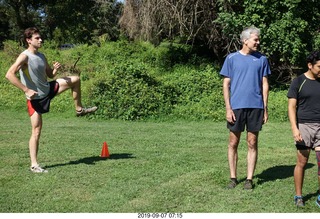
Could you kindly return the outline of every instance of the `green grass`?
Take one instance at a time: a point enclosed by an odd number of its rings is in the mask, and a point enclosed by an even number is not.
[[[145,122],[99,121],[75,117],[71,112],[57,113],[53,112],[44,115],[44,125],[40,143],[39,162],[49,170],[49,174],[33,174],[29,172],[28,142],[30,134],[30,124],[27,112],[15,112],[1,109],[0,145],[0,204],[2,213],[55,212],[90,212],[118,213],[139,212],[229,213],[256,212],[261,213],[320,212],[315,203],[317,187],[317,167],[314,153],[312,153],[305,176],[304,193],[306,197],[306,208],[296,209],[293,204],[294,189],[293,172],[296,151],[291,134],[289,123],[267,123],[260,134],[259,157],[254,180],[256,186],[253,191],[244,191],[241,186],[246,176],[246,146],[244,137],[241,141],[239,148],[239,178],[242,183],[234,190],[225,189],[229,176],[227,157],[227,145],[228,133],[225,122],[213,122],[209,121],[193,122],[180,121],[172,122]],[[99,157],[104,140],[108,143],[111,156],[108,160]]]

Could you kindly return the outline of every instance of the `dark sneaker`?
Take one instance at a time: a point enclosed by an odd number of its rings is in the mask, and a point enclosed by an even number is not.
[[[44,169],[38,165],[30,167],[30,171],[34,173],[45,173],[49,172],[45,169]]]
[[[83,116],[87,114],[95,112],[97,109],[97,107],[95,106],[93,107],[87,108],[83,108],[79,111],[76,111],[76,114],[79,118],[79,116]]]
[[[253,189],[253,184],[252,180],[246,179],[245,183],[244,184],[244,188],[245,190],[249,190]]]
[[[240,183],[236,180],[238,179],[231,178],[233,179],[230,179],[230,181],[227,187],[229,189],[233,189]]]
[[[317,200],[316,201],[317,206],[318,205],[319,208],[320,206],[320,195],[319,193]]]
[[[294,204],[298,207],[304,207],[305,205],[304,200],[303,202],[303,197],[301,196],[294,196]]]

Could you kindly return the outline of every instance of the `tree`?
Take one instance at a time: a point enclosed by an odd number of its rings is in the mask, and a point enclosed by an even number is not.
[[[239,35],[243,28],[249,26],[253,25],[261,29],[262,33],[262,38],[261,51],[269,57],[273,73],[274,80],[284,84],[291,80],[296,74],[295,69],[301,69],[305,64],[304,62],[306,53],[320,45],[320,37],[318,23],[320,16],[319,10],[320,6],[320,1],[294,0],[286,0],[282,1],[272,0],[174,0],[126,0],[120,23],[122,29],[130,38],[148,40],[156,44],[166,39],[179,39],[186,43],[194,43],[201,44],[208,47],[213,50],[215,57],[221,64],[228,53],[239,49],[241,45],[239,41]]]
[[[42,5],[41,1],[33,0],[1,0],[0,5],[3,10],[4,19],[8,19],[3,23],[9,23],[8,29],[6,30],[8,38],[17,40],[21,38],[21,34],[24,29],[31,26],[37,26],[40,24],[39,13],[38,9],[41,8]]]
[[[123,4],[115,0],[89,0],[85,1],[81,0],[53,0],[49,1],[43,0],[0,0],[0,12],[5,16],[1,16],[0,20],[3,24],[3,27],[8,26],[5,32],[10,32],[2,39],[12,39],[16,40],[20,38],[24,29],[31,26],[35,26],[40,28],[44,38],[49,39],[53,39],[58,43],[91,43],[98,40],[100,36],[104,36],[110,40],[114,40],[118,38],[119,31],[118,28],[118,22],[121,12]]]
[[[272,77],[275,83],[285,84],[289,82],[298,74],[304,71],[306,54],[311,50],[316,49],[316,40],[319,35],[318,31],[318,21],[320,17],[319,11],[320,1],[292,0],[279,1],[273,0],[252,0],[250,1],[234,1],[237,2],[242,2],[243,8],[239,11],[235,11],[229,8],[220,11],[219,17],[216,21],[222,26],[227,28],[222,29],[223,36],[230,38],[235,33],[239,33],[243,27],[253,25],[257,26],[262,30],[261,51],[267,55],[271,63],[273,73]],[[234,51],[237,47],[230,45],[230,42],[226,45]]]
[[[95,25],[93,18],[95,14],[94,8],[95,4],[95,0],[89,0],[85,1],[79,0],[55,0],[53,1],[48,1],[44,9],[45,16],[44,18],[44,22],[48,28],[49,37],[55,39],[54,31],[58,29],[62,34],[62,38],[58,39],[56,38],[55,40],[59,41],[63,40],[64,42],[59,43],[65,43],[69,41],[71,43],[84,42],[88,42],[90,39],[90,35]]]
[[[165,38],[171,39],[177,36],[184,38],[187,42],[193,42],[196,36],[200,35],[199,32],[212,23],[212,19],[215,17],[214,8],[214,1],[198,0],[180,0],[176,1],[158,0],[127,0],[124,9],[123,14],[120,20],[120,23],[125,32],[132,38],[138,38],[157,42]]]
[[[97,26],[95,31],[92,34],[93,39],[97,39],[94,41],[100,41],[101,36],[102,37],[106,40],[114,40],[118,39],[120,33],[118,23],[121,15],[122,9],[123,4],[119,2],[116,0],[95,0],[96,2],[95,6],[96,16],[93,18]]]
[[[10,23],[9,22],[9,15],[6,9],[6,8],[1,5],[0,6],[0,43],[9,38],[9,31],[8,33]],[[1,43],[0,45],[0,49],[2,48]]]

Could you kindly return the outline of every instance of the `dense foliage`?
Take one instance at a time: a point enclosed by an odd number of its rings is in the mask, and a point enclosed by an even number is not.
[[[63,64],[59,77],[70,74],[80,74],[82,81],[84,104],[89,105],[97,105],[100,109],[90,118],[132,120],[144,120],[148,119],[173,120],[175,119],[225,121],[225,109],[222,91],[222,79],[219,74],[220,67],[214,63],[210,57],[200,55],[188,45],[164,42],[156,47],[149,43],[142,42],[136,43],[123,41],[102,43],[101,46],[83,44],[68,50],[52,49],[50,43],[46,42],[41,51],[45,53],[49,62],[56,60]],[[1,106],[9,109],[22,110],[26,108],[24,97],[21,91],[11,85],[4,77],[5,72],[21,50],[17,42],[7,41],[4,51],[0,53],[0,69],[6,69],[0,72],[0,90],[1,94],[0,98]],[[286,91],[274,91],[270,93],[269,111],[271,120],[287,121],[287,114]],[[51,110],[62,112],[69,111],[74,112],[71,94],[67,92],[53,100]]]
[[[315,49],[319,49],[319,41],[320,35],[318,22],[320,18],[320,1],[294,0],[286,0],[282,1],[272,0],[209,0],[181,0],[177,1],[157,0],[127,0],[124,6],[124,11],[120,24],[129,36],[135,39],[141,39],[148,40],[152,42],[160,42],[164,39],[175,39],[179,38],[180,42],[202,45],[207,45],[213,52],[215,59],[222,63],[227,54],[240,48],[239,36],[244,27],[253,25],[261,29],[262,33],[261,43],[261,51],[269,57],[271,66],[274,73],[271,80],[280,86],[289,83],[293,77],[302,72],[305,65],[305,58],[307,53]]]
[[[237,50],[241,46],[239,42],[239,35],[244,27],[252,25],[259,27],[262,31],[261,50],[269,58],[273,73],[271,80],[273,84],[279,87],[286,86],[297,75],[304,71],[306,54],[312,50],[319,49],[320,39],[318,24],[320,17],[320,1],[294,0],[285,0],[281,1],[271,0],[180,0],[176,1],[170,0],[128,0],[124,1],[114,0],[55,0],[51,1],[37,0],[0,0],[0,44],[6,40],[20,40],[21,32],[28,26],[38,26],[47,40],[54,40],[56,46],[66,43],[81,44],[95,44],[100,45],[101,41],[115,41],[126,38],[151,42],[156,46],[166,41],[172,41],[204,48],[221,65],[228,53]]]
[[[122,3],[116,0],[53,0],[49,1],[43,0],[0,0],[0,44],[6,40],[20,40],[23,30],[31,26],[38,26],[42,31],[43,37],[50,40],[55,40],[57,44],[72,43],[95,43],[102,39],[114,40],[118,39],[119,35],[118,21],[122,10]]]

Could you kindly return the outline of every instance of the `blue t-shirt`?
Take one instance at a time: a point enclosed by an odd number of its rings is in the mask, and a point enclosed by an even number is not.
[[[251,54],[243,55],[238,51],[228,55],[225,60],[222,68],[220,74],[226,77],[230,78],[230,102],[232,109],[253,108],[263,109],[264,107],[262,89],[262,83],[263,77],[266,77],[271,74],[270,67],[267,58],[260,53],[259,52],[255,52]]]

